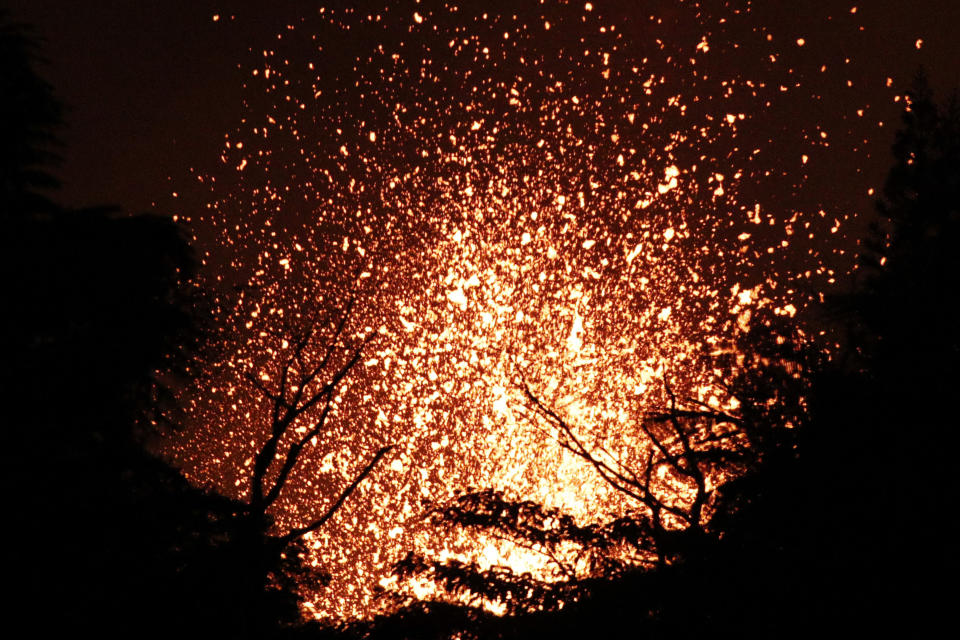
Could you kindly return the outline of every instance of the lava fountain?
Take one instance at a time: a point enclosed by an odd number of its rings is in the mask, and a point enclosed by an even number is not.
[[[309,609],[316,616],[344,620],[372,614],[379,589],[391,587],[390,568],[409,548],[438,557],[462,557],[550,575],[541,557],[498,540],[433,532],[422,520],[425,504],[445,501],[463,489],[491,487],[562,510],[586,522],[623,514],[632,505],[530,419],[521,379],[583,435],[628,465],[650,446],[630,427],[646,409],[664,403],[662,380],[714,407],[730,406],[716,380],[725,374],[711,354],[730,345],[760,307],[793,317],[848,267],[841,224],[852,214],[821,203],[808,191],[812,170],[850,131],[828,132],[820,121],[823,83],[838,81],[807,48],[758,24],[749,2],[585,3],[544,1],[524,3],[387,3],[375,9],[324,9],[293,22],[251,57],[243,119],[224,139],[220,169],[193,176],[209,196],[206,209],[181,213],[204,263],[199,284],[215,293],[218,347],[181,398],[188,411],[187,428],[165,443],[165,451],[192,481],[241,499],[248,494],[252,460],[267,434],[269,403],[248,380],[271,382],[298,335],[312,328],[322,345],[351,299],[355,302],[342,334],[345,344],[371,336],[361,360],[339,387],[323,427],[273,506],[278,528],[300,525],[322,511],[374,450],[389,442],[398,446],[325,527],[308,537],[312,563],[331,573],[332,585],[311,595]],[[853,114],[859,106],[852,90],[835,107]],[[303,435],[317,422],[320,406],[295,427]]]

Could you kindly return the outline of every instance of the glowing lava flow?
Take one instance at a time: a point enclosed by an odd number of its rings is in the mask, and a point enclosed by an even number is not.
[[[713,386],[716,366],[708,354],[749,326],[751,310],[764,305],[791,316],[831,279],[841,213],[799,208],[808,158],[829,147],[817,122],[786,120],[814,97],[791,66],[792,51],[780,51],[750,19],[750,10],[669,1],[650,11],[598,3],[532,2],[483,7],[394,3],[375,11],[323,9],[280,33],[250,70],[248,112],[222,149],[223,172],[198,177],[212,193],[207,211],[186,215],[204,262],[203,285],[232,294],[221,297],[222,348],[184,397],[191,425],[167,450],[193,481],[241,497],[248,489],[251,460],[268,427],[266,404],[243,376],[270,379],[296,333],[355,295],[358,301],[345,335],[379,334],[342,386],[325,433],[295,471],[275,510],[279,528],[316,516],[377,446],[397,442],[398,451],[311,541],[314,562],[333,574],[332,586],[312,595],[314,613],[337,619],[371,614],[378,584],[389,584],[389,568],[407,549],[548,573],[543,559],[495,540],[446,537],[423,526],[424,502],[443,500],[468,487],[491,487],[562,509],[585,521],[603,520],[632,506],[524,416],[521,376],[588,439],[628,464],[643,457],[646,445],[631,426],[646,407],[662,403],[663,376],[712,405],[728,402]]]

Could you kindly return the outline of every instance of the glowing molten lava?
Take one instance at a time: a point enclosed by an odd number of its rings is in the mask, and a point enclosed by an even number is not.
[[[242,498],[249,490],[250,465],[269,428],[269,403],[247,379],[276,383],[278,367],[298,333],[314,327],[321,345],[348,299],[357,301],[344,333],[345,345],[374,333],[360,363],[340,386],[323,432],[294,470],[274,510],[279,529],[315,518],[356,472],[370,452],[389,442],[399,446],[326,527],[311,536],[313,562],[333,574],[332,586],[315,594],[310,605],[318,615],[340,619],[371,614],[377,585],[392,586],[388,568],[411,548],[435,557],[470,558],[551,577],[551,566],[542,555],[499,540],[437,532],[423,523],[424,504],[444,500],[467,488],[491,487],[565,511],[586,522],[609,519],[637,505],[602,481],[589,465],[560,446],[523,397],[525,382],[591,445],[622,465],[641,464],[650,444],[635,425],[645,410],[664,404],[662,380],[713,407],[732,408],[715,381],[725,374],[712,356],[750,326],[750,314],[762,305],[791,316],[833,276],[823,261],[832,256],[841,214],[761,202],[768,193],[796,194],[806,178],[807,160],[827,146],[816,122],[788,122],[800,102],[813,100],[789,65],[768,62],[779,51],[748,23],[749,11],[707,10],[696,3],[667,2],[658,11],[550,2],[486,12],[467,6],[395,3],[377,12],[326,9],[278,34],[249,72],[249,111],[222,148],[223,171],[197,177],[211,189],[208,210],[186,215],[205,263],[202,284],[220,292],[222,343],[193,387],[181,393],[190,410],[190,428],[166,449],[193,481]],[[303,435],[319,417],[314,411],[295,427]],[[751,38],[752,56],[745,55],[740,38]]]

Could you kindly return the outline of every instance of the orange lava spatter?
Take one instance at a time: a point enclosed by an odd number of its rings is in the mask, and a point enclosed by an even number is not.
[[[219,293],[214,311],[219,343],[190,387],[179,392],[188,413],[187,428],[164,443],[164,450],[193,482],[241,498],[248,494],[253,457],[267,436],[269,403],[248,380],[273,385],[297,337],[311,327],[316,333],[306,356],[317,360],[348,300],[356,300],[330,370],[340,366],[360,337],[375,336],[340,387],[323,431],[305,452],[273,510],[278,530],[302,524],[321,513],[376,449],[388,443],[398,446],[326,526],[309,537],[310,561],[332,574],[332,583],[309,597],[307,614],[338,621],[376,613],[378,589],[397,588],[389,568],[410,549],[438,558],[467,558],[551,578],[551,565],[536,553],[493,538],[434,530],[423,521],[425,507],[466,489],[491,487],[568,512],[584,522],[603,521],[636,507],[557,441],[526,405],[524,383],[568,421],[584,439],[625,465],[642,459],[649,444],[634,426],[646,409],[664,404],[662,379],[712,407],[732,408],[717,380],[725,374],[714,355],[727,349],[761,306],[793,318],[850,266],[842,226],[854,212],[823,203],[807,190],[837,146],[851,151],[850,130],[827,131],[822,121],[824,86],[844,79],[826,72],[814,46],[760,24],[750,2],[551,2],[388,2],[376,8],[327,7],[296,20],[251,55],[243,119],[225,138],[219,170],[195,176],[209,193],[207,209],[182,213],[203,262],[199,285]],[[851,93],[830,108],[851,112],[864,108]],[[304,434],[318,418],[319,407],[293,427]],[[406,586],[428,596],[432,585]]]

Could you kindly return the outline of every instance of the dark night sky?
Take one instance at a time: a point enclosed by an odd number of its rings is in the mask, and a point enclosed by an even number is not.
[[[49,64],[40,69],[68,107],[62,176],[65,182],[61,199],[70,204],[116,203],[132,210],[147,209],[160,193],[169,192],[167,176],[182,176],[196,158],[215,159],[224,133],[235,123],[241,101],[241,80],[237,68],[250,46],[263,41],[282,24],[282,3],[227,3],[210,0],[98,0],[77,3],[60,0],[6,0],[12,18],[35,26],[36,33],[43,38],[42,51]],[[224,4],[237,4],[236,19],[231,22],[223,9]],[[225,20],[215,23],[211,16],[224,11]]]
[[[92,0],[84,3],[60,0],[4,0],[13,19],[36,25],[36,32],[44,38],[43,51],[49,63],[42,71],[69,107],[68,128],[64,133],[63,202],[75,205],[118,203],[130,210],[145,210],[173,189],[183,187],[187,170],[192,166],[201,169],[216,161],[224,133],[234,127],[241,112],[241,77],[237,65],[247,60],[248,48],[261,49],[282,26],[304,14],[312,3],[197,0]],[[919,65],[924,65],[939,91],[960,85],[960,40],[955,36],[960,25],[960,3],[955,0],[859,1],[835,2],[840,13],[856,6],[865,34],[852,54],[876,79],[865,87],[876,110],[895,124],[897,111],[881,81],[890,75],[899,87],[906,86]],[[816,31],[804,29],[804,6],[821,5],[819,0],[788,2],[765,0],[758,5],[774,22],[773,31],[803,30],[810,47],[836,44],[818,43]],[[885,170],[889,139],[878,141],[876,172]],[[919,37],[924,41],[920,51],[913,45]]]

